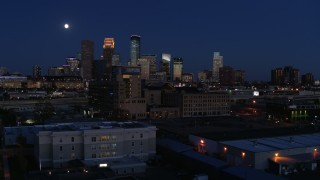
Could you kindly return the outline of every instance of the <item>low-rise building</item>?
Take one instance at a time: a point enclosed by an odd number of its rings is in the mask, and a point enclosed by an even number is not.
[[[41,125],[18,127],[4,127],[4,145],[6,146],[16,144],[16,140],[18,136],[24,136],[28,144],[34,144],[34,153],[40,168],[51,167],[64,167],[69,160],[79,159],[87,163],[97,165],[107,163],[112,160],[127,157],[135,157],[141,160],[146,160],[150,156],[156,154],[156,127],[140,122],[76,122],[72,123],[64,123],[49,125]]]

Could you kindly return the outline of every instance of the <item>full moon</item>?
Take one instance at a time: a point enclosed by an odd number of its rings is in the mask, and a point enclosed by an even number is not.
[[[67,29],[69,28],[69,24],[64,24],[64,28]]]

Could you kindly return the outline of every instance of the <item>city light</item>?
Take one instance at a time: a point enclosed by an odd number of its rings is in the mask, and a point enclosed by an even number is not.
[[[246,155],[246,153],[244,152],[242,152],[242,157],[243,159]]]
[[[275,153],[275,156],[278,157],[279,153]]]

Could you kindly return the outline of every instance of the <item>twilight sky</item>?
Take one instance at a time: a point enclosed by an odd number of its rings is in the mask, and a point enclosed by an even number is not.
[[[43,74],[47,74],[47,68],[51,66],[59,66],[65,63],[65,56],[75,56],[79,52],[81,39],[89,39],[95,41],[95,55],[98,59],[102,52],[102,45],[104,37],[115,37],[115,51],[121,54],[122,62],[126,63],[129,59],[130,37],[133,33],[141,36],[141,44],[142,54],[157,54],[159,61],[163,52],[171,53],[173,57],[182,57],[184,61],[184,72],[197,72],[204,69],[211,69],[213,52],[218,50],[224,57],[224,64],[239,69],[246,70],[247,80],[270,80],[270,70],[274,68],[289,65],[300,69],[301,74],[312,72],[316,79],[320,79],[320,0],[185,0],[117,0],[113,1],[105,0],[12,0],[1,2],[0,11],[0,67],[5,66],[12,72],[21,72],[25,74],[31,74],[32,65],[38,64],[43,68]],[[64,23],[70,23],[70,29],[66,30],[63,27]]]

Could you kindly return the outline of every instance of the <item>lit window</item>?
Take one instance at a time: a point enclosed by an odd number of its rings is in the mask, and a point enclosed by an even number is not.
[[[106,141],[107,140],[107,136],[101,136],[101,141]]]

